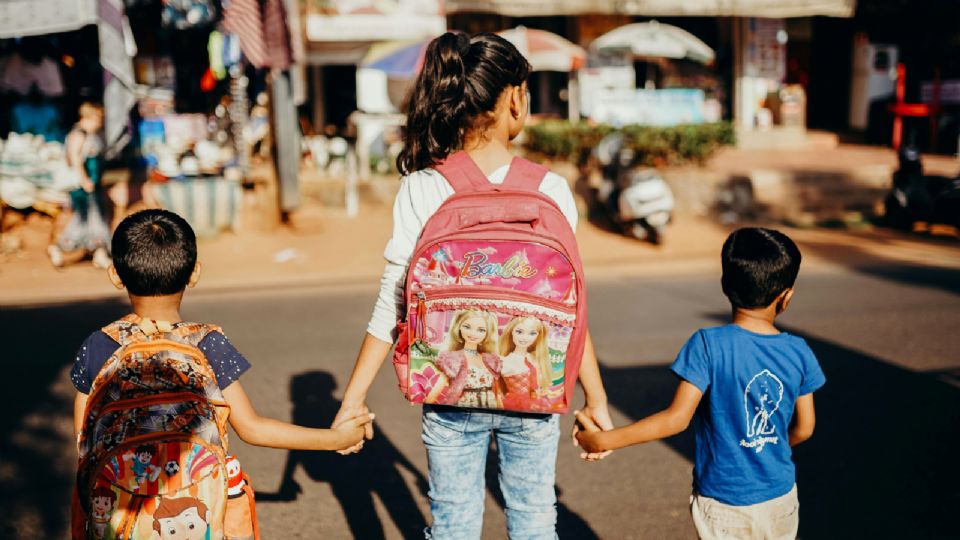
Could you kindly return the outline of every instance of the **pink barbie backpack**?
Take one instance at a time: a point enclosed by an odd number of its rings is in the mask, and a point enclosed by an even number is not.
[[[538,190],[548,170],[521,158],[514,158],[503,184],[493,184],[465,152],[457,152],[434,168],[446,178],[455,191],[426,223],[415,248],[407,274],[405,290],[406,310],[404,320],[398,324],[398,337],[393,360],[401,391],[410,402],[527,412],[560,413],[568,411],[584,349],[587,325],[582,266],[574,232],[556,203]]]

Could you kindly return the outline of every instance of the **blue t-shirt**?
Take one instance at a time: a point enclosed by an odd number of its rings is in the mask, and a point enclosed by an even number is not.
[[[693,421],[696,438],[696,454],[693,489],[698,493],[735,506],[753,505],[787,494],[795,483],[795,468],[791,458],[788,431],[797,398],[820,388],[826,380],[814,354],[803,339],[786,333],[771,335],[756,334],[733,324],[727,326],[698,330],[686,343],[671,368],[680,377],[705,393]]]
[[[89,394],[92,382],[99,373],[104,364],[121,345],[100,330],[90,335],[83,343],[78,351],[71,373],[71,379],[78,392]],[[222,391],[252,366],[230,342],[223,333],[214,331],[207,335],[199,344],[199,349],[204,353]]]

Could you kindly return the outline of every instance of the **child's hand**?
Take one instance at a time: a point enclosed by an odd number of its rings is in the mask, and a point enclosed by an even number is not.
[[[597,461],[609,455],[610,451],[604,448],[600,444],[602,430],[594,421],[590,416],[581,411],[574,411],[576,421],[574,426],[572,435],[574,439],[574,444],[582,448],[585,452],[580,457],[588,461]]]
[[[367,414],[369,410],[366,405],[362,403],[356,404],[350,404],[343,402],[332,424],[331,429],[335,429],[345,422],[354,417]],[[374,432],[372,423],[368,423],[364,426],[365,436],[351,446],[338,450],[338,454],[347,455],[359,452],[362,448],[365,440],[372,440]]]
[[[574,445],[583,448],[584,452],[579,456],[586,461],[598,461],[603,459],[613,452],[611,450],[599,451],[594,451],[588,450],[581,445],[579,439],[579,434],[583,431],[605,431],[613,429],[613,424],[606,406],[588,406],[580,411],[575,411],[576,421],[571,436]],[[592,429],[587,429],[588,424]]]
[[[331,429],[340,435],[337,446],[333,450],[342,451],[351,448],[361,442],[364,438],[366,426],[370,425],[376,416],[372,413],[363,413],[359,415],[340,422],[337,426]]]

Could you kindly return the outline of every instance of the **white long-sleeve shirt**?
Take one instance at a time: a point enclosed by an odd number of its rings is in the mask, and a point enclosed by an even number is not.
[[[395,328],[399,314],[404,304],[404,280],[409,262],[424,225],[446,199],[455,192],[443,176],[433,169],[424,169],[403,177],[393,208],[393,232],[383,254],[387,262],[381,280],[380,291],[366,332],[383,341],[393,343],[396,337]],[[576,230],[578,215],[576,204],[566,179],[549,171],[540,186],[539,191],[553,199],[569,222],[572,228]],[[488,176],[490,183],[499,184],[503,182],[509,169],[509,165],[503,165]]]

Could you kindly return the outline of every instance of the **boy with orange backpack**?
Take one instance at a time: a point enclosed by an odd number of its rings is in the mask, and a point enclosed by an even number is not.
[[[373,414],[360,414],[334,429],[310,429],[258,415],[237,379],[251,366],[215,325],[182,322],[179,311],[184,290],[197,284],[200,271],[194,232],[182,218],[165,210],[146,210],[127,217],[118,227],[112,239],[113,264],[108,273],[116,288],[126,288],[133,308],[133,313],[88,336],[80,349],[70,376],[78,391],[73,412],[80,456],[72,519],[72,539],[159,539],[258,538],[252,489],[235,458],[227,455],[227,421],[245,443],[286,449],[333,450],[347,449],[362,440],[364,429],[373,419]]]

